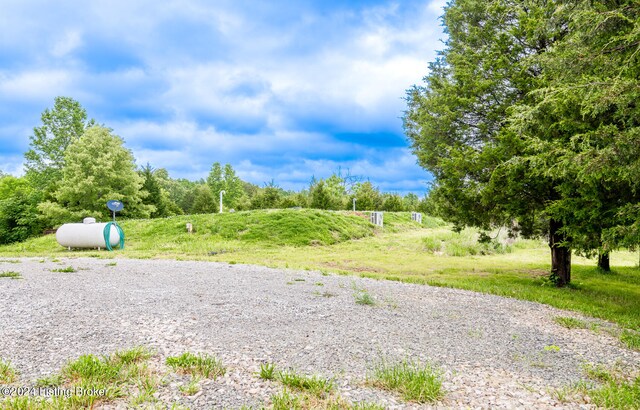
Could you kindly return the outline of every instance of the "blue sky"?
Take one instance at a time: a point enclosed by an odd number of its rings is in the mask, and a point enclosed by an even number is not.
[[[306,188],[312,176],[323,178],[340,169],[367,178],[384,191],[424,193],[430,176],[417,165],[401,129],[405,90],[422,80],[444,37],[438,18],[446,1],[271,1],[267,2],[178,0],[160,2],[148,0],[78,1],[10,0],[3,2],[0,18],[0,170],[17,175],[22,174],[23,153],[27,150],[32,129],[40,123],[40,113],[59,95],[75,98],[85,107],[89,116],[113,129],[133,152],[139,165],[167,168],[173,178],[205,178],[213,162],[231,163],[241,178],[260,185],[271,180],[286,189]]]

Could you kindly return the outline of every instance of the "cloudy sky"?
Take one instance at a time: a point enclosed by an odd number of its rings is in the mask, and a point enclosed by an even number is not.
[[[401,129],[405,90],[421,81],[444,36],[438,19],[445,1],[326,1],[283,1],[131,0],[91,1],[4,0],[0,14],[0,170],[19,175],[33,126],[39,126],[42,110],[52,106],[55,96],[69,96],[82,103],[90,117],[114,129],[134,154],[139,165],[168,168],[171,176],[196,179],[206,177],[213,162],[231,163],[241,178],[260,185],[271,180],[288,190],[306,187],[312,176],[323,178],[340,169],[370,180],[383,191],[424,193],[429,175],[417,165]]]

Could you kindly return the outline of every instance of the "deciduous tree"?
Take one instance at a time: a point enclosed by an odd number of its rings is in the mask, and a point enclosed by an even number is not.
[[[38,188],[45,189],[62,178],[62,172],[65,162],[65,152],[68,146],[82,136],[88,124],[86,110],[73,98],[60,96],[55,98],[53,109],[45,109],[41,116],[42,125],[34,128],[33,134],[30,138],[30,148],[25,154],[25,167],[27,174]],[[89,124],[93,124],[93,120]]]
[[[87,129],[81,137],[70,144],[65,153],[64,165],[61,182],[53,195],[55,201],[48,201],[40,204],[39,208],[52,224],[77,220],[87,216],[93,216],[104,220],[110,218],[110,212],[106,207],[107,200],[120,200],[126,205],[121,215],[132,217],[148,217],[152,207],[143,204],[143,199],[146,194],[142,191],[143,179],[137,174],[133,154],[123,146],[123,140],[112,133],[110,129],[100,126],[94,126]]]

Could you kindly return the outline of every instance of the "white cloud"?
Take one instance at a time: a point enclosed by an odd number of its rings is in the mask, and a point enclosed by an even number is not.
[[[34,70],[24,71],[17,73],[0,72],[0,95],[3,95],[2,100],[36,100],[40,101],[51,98],[51,96],[62,95],[66,94],[71,88],[72,82],[72,75],[69,71],[60,69],[42,69],[40,70]]]
[[[363,140],[357,143],[342,140],[334,134],[400,133],[405,90],[422,80],[442,34],[436,18],[445,2],[396,2],[374,7],[349,7],[319,11],[302,4],[276,3],[246,5],[229,0],[216,2],[172,0],[160,3],[152,1],[73,2],[60,6],[26,0],[6,7],[0,17],[5,40],[0,39],[0,52],[28,53],[28,57],[14,68],[0,71],[0,102],[9,108],[15,100],[28,102],[37,110],[29,118],[34,118],[59,95],[69,95],[80,101],[91,116],[113,128],[135,152],[139,163],[168,168],[176,176],[202,177],[213,161],[230,162],[239,167],[239,174],[257,184],[274,178],[292,186],[342,166],[380,181],[401,181],[406,186],[406,175],[420,175],[413,156],[406,150],[370,146]]]
[[[77,30],[67,30],[59,40],[55,42],[50,53],[54,56],[58,58],[63,57],[69,54],[82,45],[82,38],[80,32]]]

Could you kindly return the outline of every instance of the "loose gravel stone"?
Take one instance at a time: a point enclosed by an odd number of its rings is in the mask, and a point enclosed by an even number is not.
[[[153,365],[169,372],[164,363],[165,357],[198,351],[220,357],[229,371],[217,380],[202,380],[200,392],[190,397],[180,393],[179,386],[189,382],[189,376],[171,374],[169,382],[158,388],[157,398],[166,403],[176,402],[194,409],[258,407],[283,388],[278,382],[261,380],[257,375],[261,363],[275,363],[277,367],[333,378],[341,396],[347,400],[377,402],[390,409],[437,408],[591,408],[588,404],[559,403],[550,392],[580,380],[585,362],[634,366],[640,363],[640,353],[625,349],[611,336],[578,329],[567,330],[553,322],[553,316],[580,316],[535,303],[459,290],[343,276],[324,276],[318,272],[279,270],[264,267],[207,262],[116,259],[113,267],[109,260],[85,258],[65,259],[58,262],[23,259],[10,267],[24,276],[22,280],[0,280],[0,358],[11,361],[25,383],[58,371],[66,362],[84,354],[104,355],[142,344],[156,352]],[[446,394],[442,402],[430,406],[407,403],[392,393],[372,388],[363,383],[373,367],[383,359],[389,361],[407,359],[433,363],[443,368]],[[355,304],[356,289],[367,291],[377,301],[375,306]],[[116,402],[102,408],[127,408],[127,403]],[[72,265],[77,272],[51,272]]]

